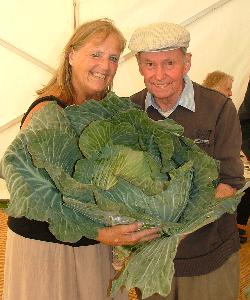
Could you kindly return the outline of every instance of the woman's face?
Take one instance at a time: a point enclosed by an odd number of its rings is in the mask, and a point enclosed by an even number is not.
[[[232,95],[232,87],[233,81],[234,80],[228,79],[218,84],[217,89],[219,92],[223,94],[227,97],[231,97]]]
[[[105,40],[101,34],[86,43],[83,47],[78,50],[73,50],[69,56],[69,62],[72,67],[72,82],[74,90],[76,94],[76,103],[80,103],[92,98],[99,99],[101,95],[112,82],[118,66],[118,61],[121,53],[120,46],[120,42],[116,34],[110,34]]]

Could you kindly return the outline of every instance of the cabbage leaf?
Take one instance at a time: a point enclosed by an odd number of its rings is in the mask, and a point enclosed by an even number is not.
[[[173,262],[181,236],[194,231],[217,219],[225,213],[234,213],[242,194],[217,201],[214,197],[218,175],[219,163],[205,153],[191,140],[183,136],[183,128],[172,120],[154,121],[127,98],[120,98],[111,92],[100,102],[92,100],[80,105],[72,105],[62,110],[54,101],[49,103],[33,115],[28,126],[19,132],[3,156],[0,166],[0,174],[6,181],[10,196],[10,201],[5,213],[15,217],[21,217],[48,222],[50,230],[58,240],[76,242],[83,236],[95,239],[99,228],[120,224],[128,224],[137,221],[143,222],[143,228],[158,226],[163,230],[159,239],[130,247],[118,247],[127,259],[123,269],[113,281],[111,292],[114,295],[122,285],[129,289],[137,286],[141,291],[143,299],[155,293],[165,296],[169,294],[174,273],[174,266]]]

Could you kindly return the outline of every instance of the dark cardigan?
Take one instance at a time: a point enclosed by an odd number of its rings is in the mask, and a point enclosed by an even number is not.
[[[177,106],[175,110],[169,117],[183,126],[185,136],[197,141],[207,141],[209,142],[197,144],[211,156],[220,161],[220,174],[219,178],[220,182],[228,184],[238,189],[244,185],[243,166],[240,159],[241,135],[240,125],[235,107],[231,100],[225,97],[219,93],[201,86],[193,82],[194,88],[195,113],[181,106]],[[211,272],[219,267],[235,252],[239,250],[239,238],[234,215],[224,214],[221,218],[211,224],[207,225],[188,236],[180,242],[175,260],[175,276],[179,277],[188,276],[197,276]],[[145,99],[147,92],[146,88],[131,97],[131,100],[145,109]],[[161,120],[165,118],[155,109],[151,106],[147,110],[148,115],[155,120]]]
[[[242,150],[246,156],[249,161],[250,159],[250,80],[247,88],[244,99],[239,109],[239,112],[238,112],[240,120],[242,132]]]

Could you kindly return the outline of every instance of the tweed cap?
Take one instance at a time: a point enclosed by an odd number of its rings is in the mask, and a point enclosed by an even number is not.
[[[171,50],[179,48],[188,48],[190,40],[190,34],[183,26],[172,23],[163,22],[159,23],[154,23],[144,27],[139,28],[135,30],[130,39],[129,43],[128,48],[135,53],[145,51],[149,52],[158,51],[164,51]]]

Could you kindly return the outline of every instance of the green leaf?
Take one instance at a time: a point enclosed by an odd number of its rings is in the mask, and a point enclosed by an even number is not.
[[[44,166],[46,170],[50,176],[53,180],[56,187],[60,192],[62,195],[75,198],[85,202],[94,202],[93,190],[95,186],[91,184],[85,184],[78,181],[73,178],[62,169],[62,168],[55,165],[49,164],[45,164]]]
[[[90,203],[84,203],[75,199],[69,198],[64,198],[63,200],[66,206],[82,214],[92,220],[98,223],[105,224],[103,225],[110,226],[120,224],[129,224],[135,222],[135,219],[127,216],[122,215],[119,211],[119,209],[115,210],[114,209],[110,210],[103,210],[99,208],[96,204]]]
[[[142,291],[142,299],[152,296],[154,293],[158,293],[163,296],[167,296],[170,292],[172,279],[174,274],[174,269],[173,260],[175,256],[179,239],[176,235],[170,238],[166,237],[159,238],[148,243],[142,244],[130,257],[127,265],[123,271],[117,279],[113,280],[111,289],[112,295],[116,294],[121,286],[125,286],[128,290],[132,288],[137,287]]]
[[[132,145],[138,143],[138,138],[132,126],[128,123],[124,123],[118,124],[114,126],[111,122],[103,120],[101,121],[95,121],[90,124],[84,131],[81,135],[79,139],[79,145],[82,152],[85,157],[89,159],[99,154],[103,148],[104,148],[108,145]]]
[[[35,136],[30,140],[27,146],[30,154],[31,154],[34,165],[39,168],[44,168],[46,164],[51,164],[59,166],[63,168],[67,173],[72,174],[75,164],[78,159],[82,158],[81,152],[79,150],[76,138],[68,135],[64,133],[57,130],[51,129],[37,131]]]
[[[174,135],[178,136],[182,136],[184,132],[184,128],[179,124],[177,124],[174,120],[166,118],[167,119],[162,120],[158,122],[157,121],[157,126],[161,127],[164,131],[166,130],[168,132]]]
[[[10,193],[10,202],[8,207],[5,212],[15,217],[27,216],[28,218],[43,221],[47,220],[50,216],[53,207],[56,211],[59,200],[59,195],[47,173],[43,170],[40,170],[34,167],[30,156],[27,150],[23,149],[22,151],[14,152],[8,151],[5,155],[2,162],[3,166],[4,176],[7,180],[7,187]]]
[[[127,98],[121,98],[110,92],[103,101],[90,100],[81,105],[72,105],[63,110],[55,102],[51,102],[38,111],[34,113],[28,126],[19,132],[3,156],[0,166],[0,176],[5,178],[10,195],[10,200],[6,212],[13,217],[25,216],[30,219],[49,222],[49,229],[56,238],[62,241],[76,242],[83,236],[95,239],[101,227],[140,221],[144,223],[143,228],[158,226],[162,229],[162,236],[156,240],[131,247],[121,247],[128,263],[118,278],[113,282],[112,291],[114,295],[123,284],[127,288],[139,287],[144,298],[156,293],[166,297],[169,293],[174,272],[173,262],[180,237],[184,234],[190,233],[216,220],[225,213],[234,213],[242,195],[215,200],[215,183],[218,179],[219,162],[210,157],[191,140],[183,136],[183,127],[168,119],[157,122],[150,119],[145,112],[141,110]]]
[[[111,115],[103,106],[100,102],[94,100],[90,100],[81,105],[72,105],[65,108],[65,113],[68,119],[70,120],[71,124],[78,136],[82,133],[83,129],[87,127],[91,122],[98,120],[102,120],[110,117]]]
[[[79,181],[92,184],[105,190],[112,188],[118,181],[121,178],[141,188],[146,193],[151,195],[163,190],[165,183],[163,180],[157,178],[153,178],[153,174],[157,172],[152,172],[152,168],[158,168],[153,166],[153,159],[148,164],[149,158],[147,154],[141,151],[136,151],[126,147],[114,147],[106,149],[105,158],[100,157],[99,159],[90,161],[85,159],[83,160],[79,160],[76,165],[74,178]],[[157,163],[155,160],[154,162],[155,166]]]
[[[135,206],[127,205],[127,203],[123,203],[118,201],[114,201],[110,198],[107,198],[107,194],[106,193],[100,190],[99,191],[95,191],[94,195],[95,193],[96,202],[99,208],[104,211],[113,211],[117,213],[118,211],[121,216],[125,216],[130,218],[134,221],[140,222],[144,223],[143,228],[157,227],[155,226],[162,227],[167,226],[167,224],[163,224],[160,218],[149,214],[144,213],[144,211]],[[119,224],[118,221],[117,224]]]
[[[25,129],[21,131],[25,131],[25,134],[30,131],[34,133],[34,134],[38,131],[48,129],[54,129],[60,131],[58,132],[63,132],[71,136],[72,137],[76,136],[76,133],[72,127],[70,122],[67,118],[65,112],[62,108],[57,105],[55,101],[51,101],[45,106],[40,109],[33,114],[31,119],[26,129]]]
[[[185,209],[188,202],[191,186],[193,176],[193,172],[192,163],[190,162],[175,170],[170,173],[171,179],[167,189],[160,193],[155,196],[153,201],[149,201],[150,211],[153,211],[155,216],[160,216],[162,220],[170,222],[177,222]]]
[[[83,129],[87,127],[91,123],[98,120],[103,120],[108,119],[114,115],[118,112],[126,110],[137,107],[136,105],[126,98],[120,98],[112,92],[110,92],[103,101],[90,100],[80,105],[73,105],[66,107],[65,112],[66,116],[70,121],[76,133],[79,135],[82,133]]]
[[[53,235],[59,240],[73,243],[78,241],[83,236],[92,239],[96,239],[98,233],[98,229],[104,227],[104,225],[93,221],[89,218],[78,212],[63,205],[60,210],[55,210],[52,219],[48,220],[49,224],[49,228]]]

